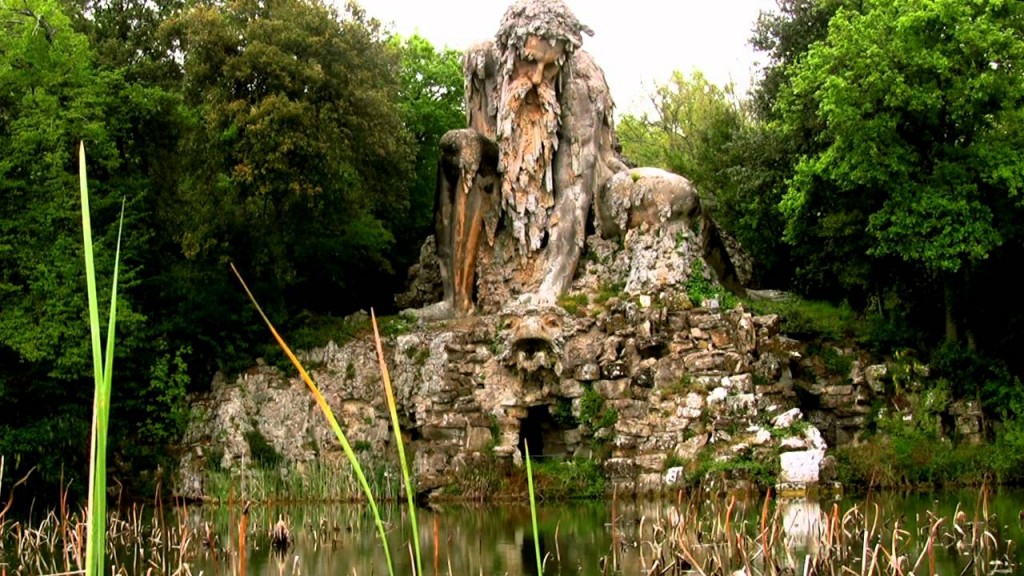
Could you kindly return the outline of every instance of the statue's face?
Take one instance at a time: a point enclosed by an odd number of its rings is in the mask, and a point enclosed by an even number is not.
[[[535,87],[545,83],[549,84],[553,82],[559,71],[559,62],[563,57],[565,50],[563,41],[559,40],[552,43],[540,37],[530,35],[515,60],[514,69],[514,75],[516,79],[528,79]]]

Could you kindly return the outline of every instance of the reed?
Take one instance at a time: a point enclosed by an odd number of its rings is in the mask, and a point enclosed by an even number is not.
[[[241,275],[232,262],[231,269],[237,278],[259,314],[268,327],[278,344],[297,370],[310,391],[335,434],[360,483],[372,512],[377,529],[382,543],[389,574],[394,575],[394,569],[384,525],[375,499],[368,483],[357,456],[353,450],[326,400],[313,380],[262,309]]]
[[[524,444],[529,498],[534,545],[535,554],[537,566],[537,575],[543,575],[543,563],[541,558],[538,525],[537,521],[536,504],[531,461],[528,444],[524,439]]]
[[[86,576],[98,576],[104,573],[104,563],[106,528],[106,451],[115,338],[118,267],[124,207],[123,202],[119,226],[112,280],[105,351],[101,344],[101,332],[92,239],[85,151],[84,143],[79,144],[79,170],[84,252],[95,387],[94,391],[90,462],[86,556]]]
[[[374,335],[375,347],[384,388],[393,431],[399,456],[400,464],[407,500],[414,554],[414,562],[417,575],[422,575],[422,561],[420,547],[414,490],[410,477],[397,411],[397,406],[391,383],[389,371],[384,357],[382,344],[374,311],[371,307],[371,321]]]

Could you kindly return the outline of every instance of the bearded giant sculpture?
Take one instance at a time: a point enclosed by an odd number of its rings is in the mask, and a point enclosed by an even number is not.
[[[471,46],[464,56],[468,128],[447,133],[442,139],[435,214],[435,237],[443,287],[443,301],[421,311],[428,318],[497,311],[511,303],[548,306],[569,289],[584,246],[591,209],[599,233],[616,236],[646,220],[699,217],[700,209],[695,191],[685,178],[660,171],[627,173],[628,167],[614,155],[613,103],[602,71],[582,48],[583,34],[592,34],[560,0],[519,0],[506,11],[494,41]],[[649,195],[633,185],[642,178],[659,184]]]

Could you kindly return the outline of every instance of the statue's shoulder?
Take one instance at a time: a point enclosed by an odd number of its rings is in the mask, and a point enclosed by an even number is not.
[[[499,59],[495,45],[492,39],[475,43],[465,49],[463,57],[463,70],[465,78],[492,78],[496,76],[498,67]]]
[[[587,51],[579,49],[572,53],[570,62],[571,68],[571,83],[592,102],[600,105],[600,109],[610,112],[613,106],[608,85],[603,71]]]

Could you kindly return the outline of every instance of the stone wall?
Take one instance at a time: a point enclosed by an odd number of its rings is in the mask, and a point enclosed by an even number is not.
[[[825,449],[817,430],[774,420],[799,404],[791,372],[799,356],[794,342],[778,334],[779,317],[753,315],[740,308],[725,310],[659,303],[621,293],[570,314],[560,307],[510,310],[503,314],[468,318],[420,327],[388,340],[386,353],[421,491],[443,488],[462,467],[484,465],[491,457],[521,462],[522,439],[528,439],[535,456],[599,457],[611,481],[629,490],[648,491],[666,488],[668,465],[698,458],[776,458],[779,452]],[[246,464],[251,456],[245,433],[256,430],[286,459],[297,462],[338,455],[340,448],[302,381],[262,364],[230,381],[218,376],[210,393],[195,399],[195,417],[187,435],[179,491],[184,496],[202,498],[202,476],[212,454],[222,469]],[[350,442],[383,454],[392,454],[382,387],[372,343],[362,337],[340,347],[333,344],[301,355],[345,430]],[[845,390],[829,389],[826,397]]]
[[[701,229],[678,223],[672,226],[633,228],[614,241],[591,235],[570,293],[556,305],[539,306],[513,301],[497,312],[437,322],[422,321],[384,344],[419,489],[428,492],[443,488],[465,468],[493,465],[494,459],[521,463],[525,440],[535,456],[596,458],[614,485],[637,493],[667,489],[700,460],[735,459],[786,464],[782,480],[809,481],[830,469],[826,446],[853,441],[877,398],[886,375],[855,350],[835,350],[832,356],[849,358],[850,374],[834,374],[803,344],[780,333],[780,317],[753,315],[741,306],[726,310],[720,303],[733,299],[718,286],[702,256]],[[252,435],[258,433],[288,461],[302,463],[318,458],[340,458],[340,447],[302,381],[272,367],[261,365],[230,379],[219,376],[208,393],[194,399],[194,418],[183,441],[179,493],[202,499],[205,470],[250,465]],[[300,354],[354,446],[386,459],[394,455],[378,365],[369,330],[357,339]],[[419,269],[421,279],[433,277],[429,251]],[[432,283],[428,280],[414,292],[428,295]],[[369,327],[365,315],[351,320]]]

